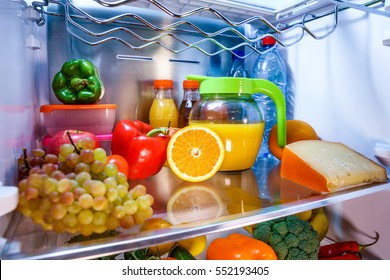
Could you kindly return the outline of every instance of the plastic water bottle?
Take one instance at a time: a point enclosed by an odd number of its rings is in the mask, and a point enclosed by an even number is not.
[[[288,73],[286,65],[277,48],[276,41],[273,37],[269,36],[262,39],[262,51],[254,65],[252,73],[252,78],[266,79],[277,85],[283,93],[286,99],[286,103],[287,119],[291,119],[293,117],[292,104],[288,96],[286,96],[287,92]],[[269,150],[268,141],[269,132],[276,122],[276,108],[274,102],[267,95],[261,94],[255,94],[254,97],[263,114],[265,125],[263,138],[259,153],[256,160],[265,159],[276,159]]]
[[[226,76],[229,77],[237,77],[248,78],[250,77],[249,72],[245,64],[244,58],[240,58],[244,56],[244,50],[238,49],[237,49],[233,51],[232,58],[233,62],[231,67],[229,71],[227,72]]]

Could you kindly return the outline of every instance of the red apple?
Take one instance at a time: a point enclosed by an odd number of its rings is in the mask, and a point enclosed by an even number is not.
[[[51,139],[46,147],[46,153],[48,153],[58,155],[59,153],[60,146],[66,143],[71,143],[67,131],[70,135],[75,145],[77,141],[81,139],[87,138],[91,138],[92,139],[94,143],[94,147],[92,148],[96,148],[100,147],[100,142],[96,135],[90,132],[83,131],[79,130],[64,130],[56,133]]]

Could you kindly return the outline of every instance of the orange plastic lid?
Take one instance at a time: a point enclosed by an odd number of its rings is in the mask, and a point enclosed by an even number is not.
[[[173,86],[173,81],[171,80],[167,80],[161,79],[163,80],[154,80],[154,88],[172,88]]]
[[[42,105],[40,108],[40,112],[45,113],[49,113],[56,110],[82,110],[101,109],[116,109],[118,105],[114,104],[96,104],[86,105],[88,104],[82,105],[71,105],[57,104],[54,104],[50,105]]]
[[[198,89],[200,84],[200,82],[196,80],[184,80],[183,83],[183,88],[186,89]]]

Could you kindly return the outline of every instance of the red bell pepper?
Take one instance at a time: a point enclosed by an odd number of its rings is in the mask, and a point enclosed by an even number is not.
[[[140,180],[145,179],[158,173],[162,168],[166,160],[166,151],[168,143],[170,139],[168,128],[153,129],[150,125],[141,121],[121,120],[116,125],[113,131],[111,147],[111,153],[115,155],[120,155],[126,159],[129,165],[128,180]]]

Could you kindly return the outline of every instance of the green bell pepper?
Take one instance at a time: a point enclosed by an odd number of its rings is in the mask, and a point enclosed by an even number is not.
[[[73,59],[75,60],[70,60],[64,63],[61,69],[54,77],[52,83],[52,88],[57,98],[64,104],[94,104],[101,100],[104,94],[104,85],[100,78],[97,68],[89,61],[85,59]]]

